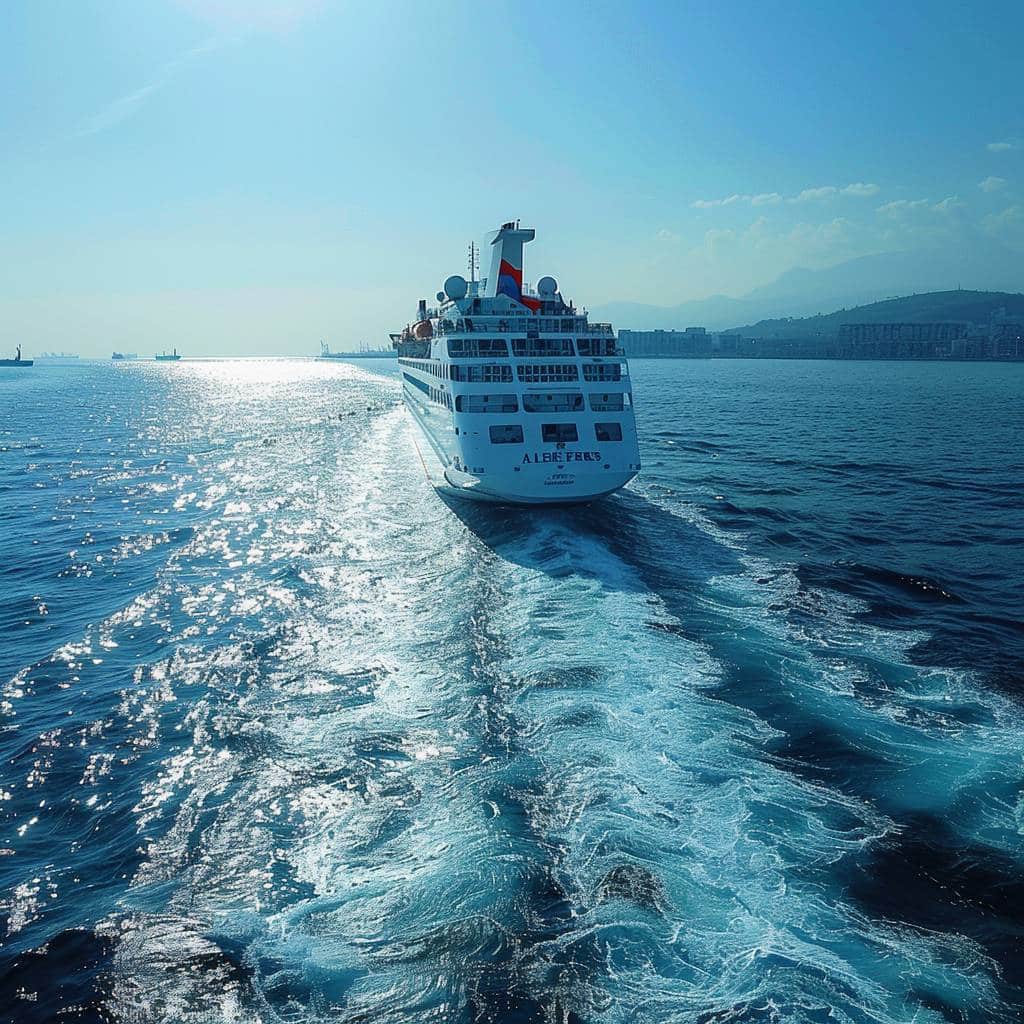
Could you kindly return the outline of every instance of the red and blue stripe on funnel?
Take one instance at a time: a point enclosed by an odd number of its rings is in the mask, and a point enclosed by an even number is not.
[[[505,295],[526,306],[535,312],[540,308],[541,304],[540,300],[522,295],[522,270],[513,266],[507,260],[501,259],[496,293]]]

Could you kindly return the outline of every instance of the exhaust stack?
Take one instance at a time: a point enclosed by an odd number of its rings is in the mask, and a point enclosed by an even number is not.
[[[524,299],[522,292],[523,270],[523,247],[525,243],[533,240],[535,236],[535,229],[520,229],[517,222],[509,222],[503,225],[489,238],[492,247],[490,269],[487,279],[485,297],[507,296],[533,309],[540,305],[533,299]]]

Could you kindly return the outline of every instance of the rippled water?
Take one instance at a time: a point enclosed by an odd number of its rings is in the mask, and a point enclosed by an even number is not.
[[[1024,366],[638,361],[633,370],[646,470],[626,492],[583,510],[503,511],[440,501],[423,476],[390,366],[245,361],[48,367],[0,373],[0,680],[3,684],[0,1007],[8,1020],[219,1021],[896,1022],[1017,1021],[1024,1012],[1024,650],[1020,582],[1024,572]]]

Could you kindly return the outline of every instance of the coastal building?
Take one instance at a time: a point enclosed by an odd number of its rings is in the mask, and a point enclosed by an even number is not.
[[[683,330],[656,330],[642,331],[620,330],[619,335],[620,343],[630,356],[643,357],[706,357],[712,354],[711,345],[718,335],[709,335],[705,327],[690,327]]]
[[[1024,360],[1024,322],[996,314],[989,324],[977,325],[964,321],[865,323],[842,324],[834,333],[799,333],[799,321],[794,321],[793,335],[774,333],[769,336],[750,337],[738,332],[712,333],[703,328],[692,327],[685,330],[619,331],[619,341],[626,354],[636,358],[715,358],[944,360]]]
[[[1005,359],[1024,359],[1024,320],[1010,320],[1003,312],[994,319],[989,332],[989,339],[992,355],[988,358]]]
[[[874,344],[880,342],[904,342],[921,343],[946,342],[963,338],[969,334],[972,324],[956,321],[951,322],[917,323],[866,323],[844,324],[839,327],[838,337],[840,344]]]
[[[835,357],[849,359],[941,359],[954,357],[957,345],[969,337],[972,327],[969,323],[956,321],[924,323],[865,323],[840,325],[837,337]]]
[[[839,328],[834,358],[881,359],[1015,360],[1024,358],[1024,324],[995,317],[988,325],[979,325],[959,321],[924,323],[849,324]]]

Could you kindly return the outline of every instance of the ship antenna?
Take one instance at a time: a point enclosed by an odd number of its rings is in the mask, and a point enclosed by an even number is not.
[[[477,248],[472,241],[469,248],[468,263],[470,275],[470,282],[476,282],[476,274],[479,268],[479,257]]]

